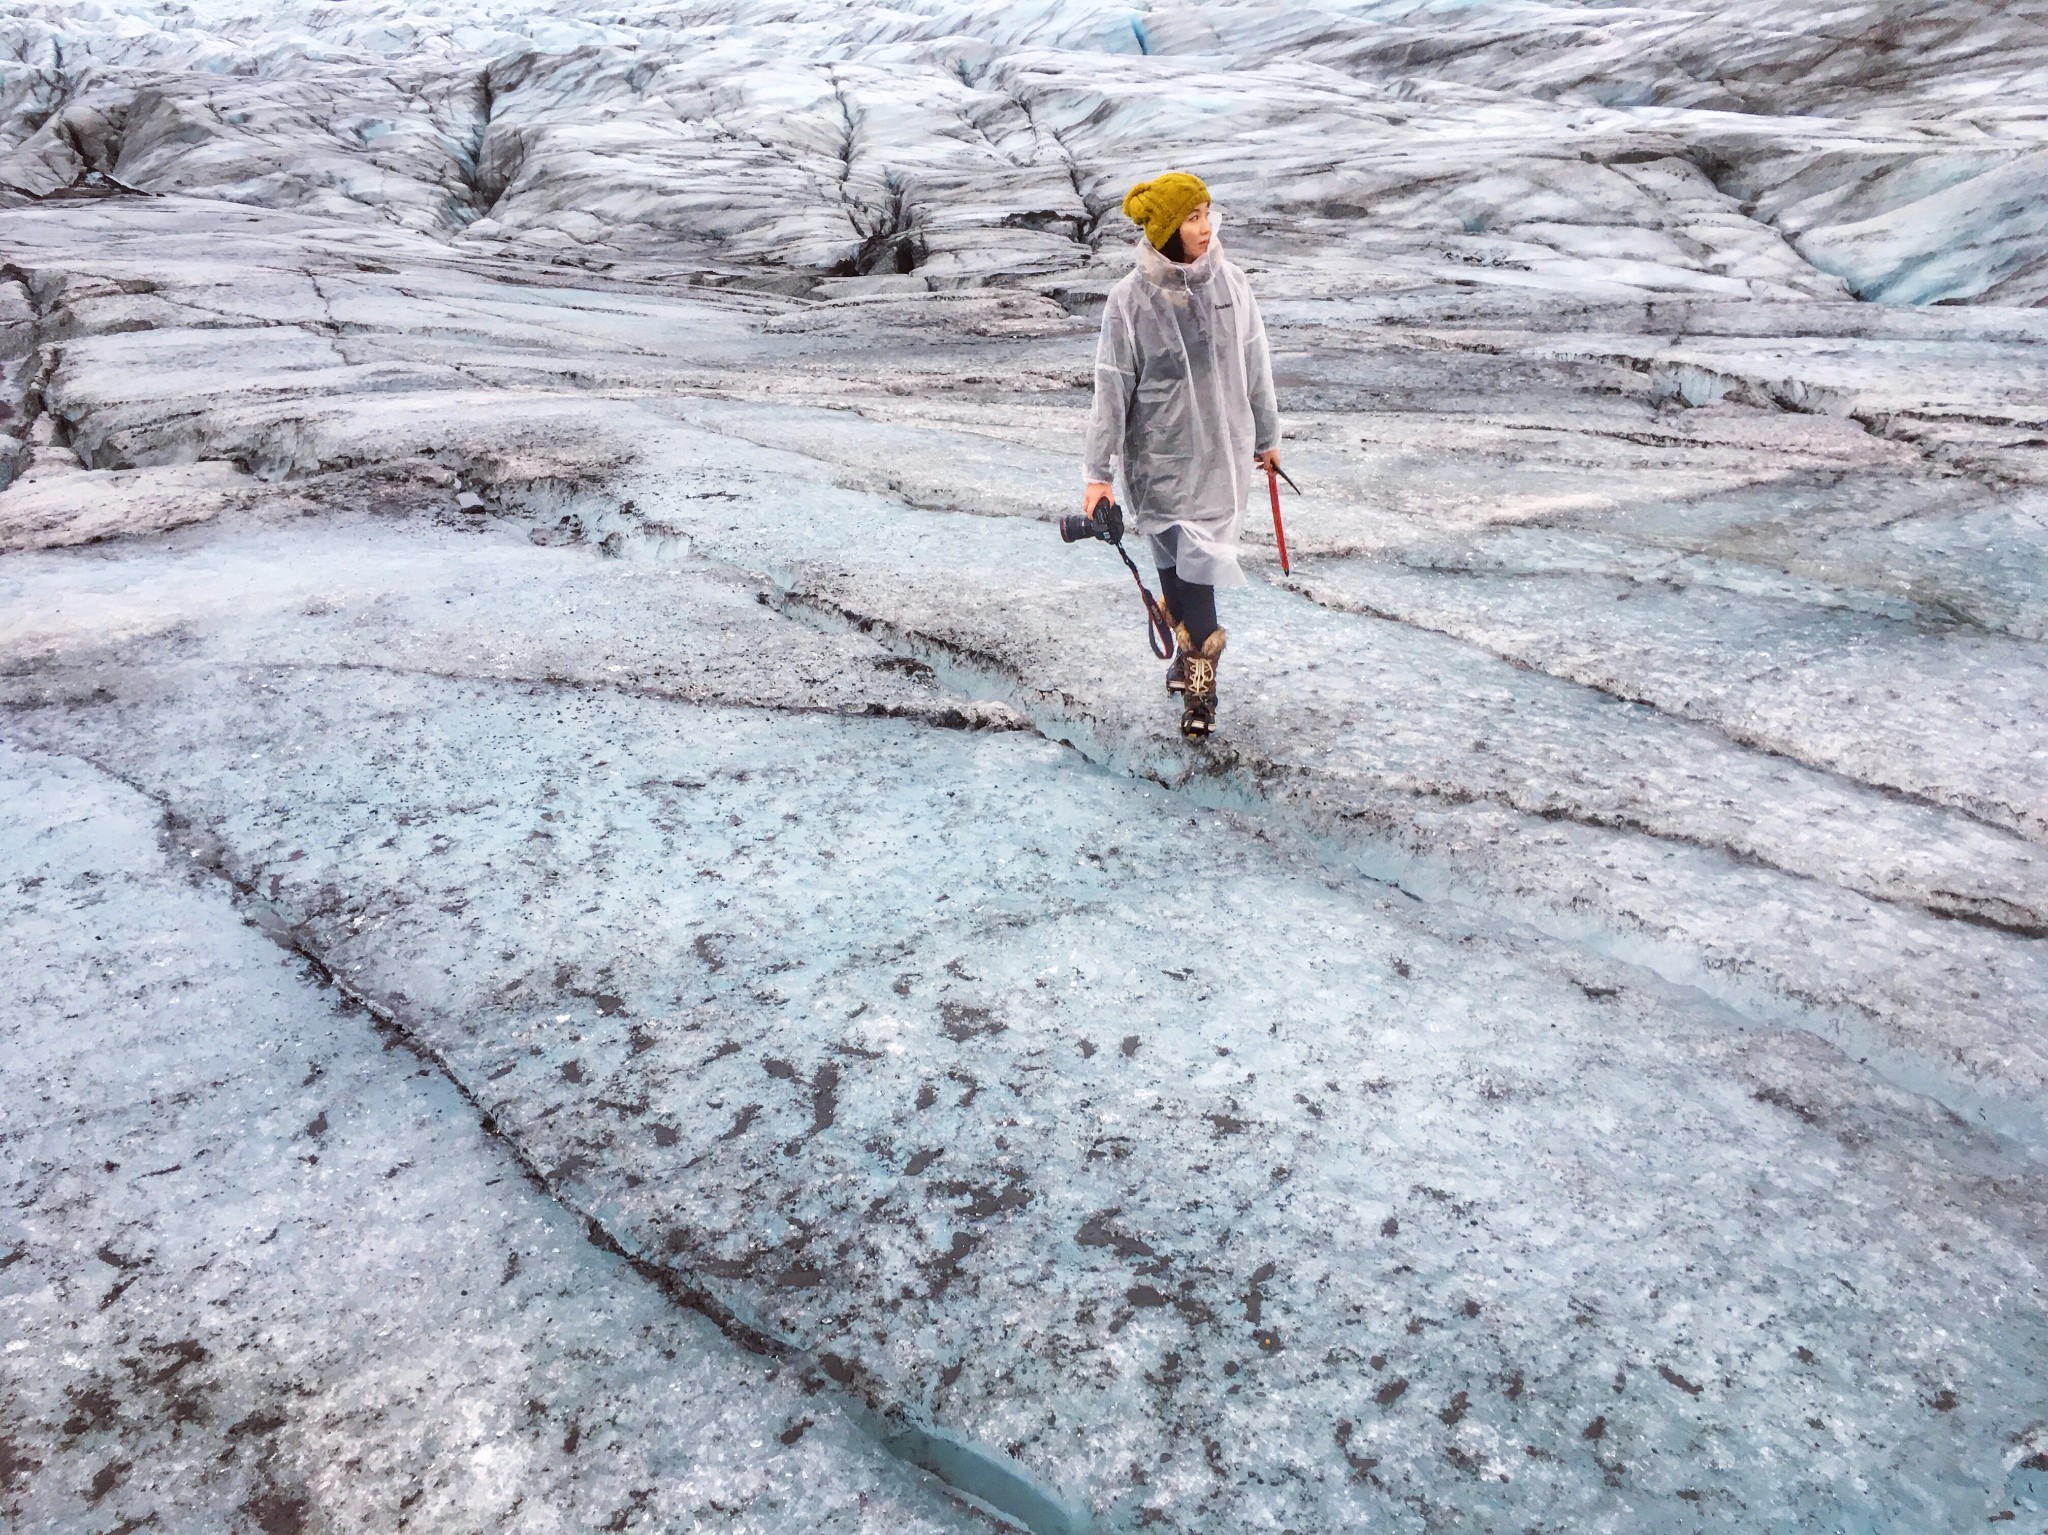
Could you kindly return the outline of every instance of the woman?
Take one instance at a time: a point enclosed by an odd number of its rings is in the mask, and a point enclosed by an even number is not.
[[[1236,553],[1253,465],[1278,467],[1279,426],[1265,330],[1244,273],[1224,259],[1214,233],[1208,189],[1197,177],[1176,171],[1131,188],[1123,211],[1143,229],[1135,268],[1109,292],[1095,366],[1095,399],[1086,452],[1085,512],[1113,496],[1112,481],[1120,470],[1127,509],[1150,546],[1180,649],[1166,676],[1168,689],[1183,693],[1183,733],[1194,741],[1208,736],[1216,718],[1216,667],[1227,637],[1216,618],[1215,587],[1245,585]]]

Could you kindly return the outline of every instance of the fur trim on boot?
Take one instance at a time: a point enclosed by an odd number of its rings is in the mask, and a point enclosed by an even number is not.
[[[1219,626],[1199,648],[1184,648],[1183,699],[1182,733],[1190,740],[1206,739],[1214,728],[1217,706],[1217,663],[1226,645],[1227,632]]]

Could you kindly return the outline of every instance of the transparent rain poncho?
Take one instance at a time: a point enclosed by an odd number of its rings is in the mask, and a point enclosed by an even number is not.
[[[1136,269],[1110,289],[1095,364],[1095,399],[1086,448],[1087,479],[1109,483],[1120,469],[1125,507],[1160,567],[1175,566],[1182,580],[1215,585],[1243,585],[1236,551],[1256,453],[1278,446],[1279,429],[1266,332],[1243,271],[1224,260],[1219,239],[1197,261],[1184,266],[1171,261],[1140,237]]]

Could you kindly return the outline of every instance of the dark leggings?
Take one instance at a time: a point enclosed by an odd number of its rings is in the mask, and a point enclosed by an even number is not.
[[[1166,607],[1179,623],[1185,627],[1193,644],[1199,648],[1218,627],[1214,585],[1181,581],[1174,567],[1160,567],[1158,572]]]

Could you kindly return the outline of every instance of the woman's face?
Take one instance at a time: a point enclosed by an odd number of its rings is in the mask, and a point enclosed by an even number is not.
[[[1205,203],[1196,208],[1182,223],[1179,232],[1183,252],[1188,263],[1199,260],[1209,247],[1212,237],[1212,229],[1210,205]]]

